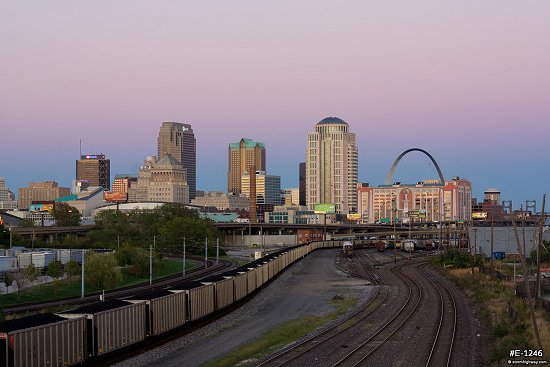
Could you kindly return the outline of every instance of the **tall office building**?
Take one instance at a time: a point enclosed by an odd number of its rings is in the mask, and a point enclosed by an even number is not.
[[[255,169],[258,171],[266,171],[266,160],[265,145],[247,138],[243,138],[237,143],[230,143],[228,149],[228,192],[231,192],[237,195],[241,193],[241,179],[244,173],[249,171],[250,166],[254,165]]]
[[[191,125],[182,123],[172,122],[163,122],[159,132],[158,141],[158,159],[160,160],[169,154],[180,163],[187,172],[187,183],[189,187],[189,193],[190,199],[196,198],[196,140]]]
[[[112,187],[112,192],[128,193],[131,186],[135,183],[137,183],[137,176],[130,174],[117,174],[113,182]]]
[[[354,133],[349,132],[349,125],[338,117],[327,117],[316,124],[314,132],[308,133],[308,139],[306,153],[306,199],[308,208],[312,210],[315,204],[335,204],[337,213],[355,213],[357,209],[358,156],[358,152]]]
[[[5,209],[11,210],[16,209],[17,209],[17,201],[15,200],[15,196],[6,186],[6,182],[4,178],[0,177],[0,210]]]
[[[489,188],[491,189],[487,189],[484,193],[484,201],[486,201],[490,203],[495,205],[499,205],[500,203],[501,198],[500,193],[501,195],[500,190],[493,188]]]
[[[70,188],[59,187],[57,182],[53,181],[48,181],[44,182],[31,182],[27,188],[18,188],[18,208],[23,209],[28,209],[33,201],[53,201],[61,197],[64,197],[70,194]]]
[[[110,160],[105,158],[105,155],[101,154],[97,154],[93,155],[81,155],[80,159],[76,161],[76,181],[86,181],[89,186],[98,186],[102,187],[106,190],[110,190]]]
[[[242,177],[242,182],[241,191],[243,195],[250,199],[253,195],[255,190],[256,204],[267,204],[280,205],[281,201],[281,193],[280,176],[268,175],[263,171],[256,171],[254,175],[250,175],[249,172],[245,172]]]
[[[171,202],[189,204],[189,189],[186,180],[186,171],[178,161],[169,154],[157,161],[156,157],[147,157],[140,169],[136,183],[132,184],[129,188],[128,194],[129,202],[141,202],[145,201],[152,202]]]
[[[299,205],[302,206],[306,206],[306,164],[305,162],[301,162],[300,164],[299,162]]]

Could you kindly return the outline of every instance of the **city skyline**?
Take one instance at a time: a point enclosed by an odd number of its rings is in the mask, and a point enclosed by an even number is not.
[[[472,181],[473,196],[482,199],[484,190],[495,187],[518,208],[526,200],[536,200],[540,211],[540,199],[550,186],[547,137],[550,130],[550,73],[546,72],[550,59],[546,36],[550,31],[550,3],[541,0],[522,4],[512,1],[464,2],[449,5],[430,0],[422,6],[405,2],[380,4],[315,2],[279,2],[265,5],[243,0],[233,4],[123,2],[102,7],[61,1],[55,4],[6,4],[0,17],[3,57],[0,61],[0,123],[2,134],[0,173],[13,193],[32,182],[51,180],[70,188],[82,138],[82,153],[104,153],[111,161],[111,175],[137,172],[144,156],[157,155],[156,139],[161,121],[179,121],[192,124],[197,142],[197,189],[225,191],[227,174],[226,145],[246,136],[266,144],[268,173],[281,176],[283,188],[298,187],[298,163],[305,161],[307,134],[315,123],[331,115],[347,121],[357,137],[359,152],[359,182],[382,185],[393,162],[406,149],[421,148],[431,153],[442,168],[446,180],[458,175]],[[438,177],[427,158],[412,153],[401,162],[394,179],[409,183]]]

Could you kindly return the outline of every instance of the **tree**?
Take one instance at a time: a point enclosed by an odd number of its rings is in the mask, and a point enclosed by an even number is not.
[[[8,293],[9,286],[10,287],[13,283],[14,279],[13,274],[12,274],[8,272],[4,274],[4,278],[3,281],[6,287],[6,293]]]
[[[93,288],[110,289],[115,287],[122,279],[121,272],[117,265],[117,261],[113,253],[106,253],[102,254],[93,252],[88,252],[86,255],[85,276],[85,280],[88,285]]]
[[[147,274],[149,271],[149,255],[148,251],[144,249],[139,247],[133,246],[130,244],[126,243],[114,253],[117,260],[118,265],[124,267],[129,267],[133,273],[141,275]],[[157,256],[154,256],[153,260],[155,269],[159,264],[160,266]]]
[[[27,267],[19,270],[20,271],[13,274],[13,280],[17,286],[18,296],[24,288],[25,288],[31,283],[36,280],[40,272],[33,264],[32,264]]]
[[[161,219],[161,222],[165,222],[171,219],[176,218],[190,218],[199,219],[199,215],[197,210],[187,208],[184,204],[176,203],[167,203],[154,209],[155,214]]]
[[[56,225],[61,226],[78,226],[80,222],[80,215],[79,210],[65,203],[61,202],[56,202],[52,211],[52,215],[56,222]]]
[[[220,237],[219,231],[214,227],[212,223],[202,219],[187,217],[176,217],[166,222],[160,229],[160,235],[162,239],[163,251],[172,252],[175,248],[179,251],[183,239],[185,236],[189,252],[199,254],[204,254],[204,249],[205,239],[208,238],[209,247],[212,248],[215,244],[216,238]]]
[[[63,275],[63,267],[60,261],[52,261],[48,266],[47,271],[47,275],[54,279],[54,285],[56,294],[57,292],[57,282],[59,278]]]
[[[40,274],[40,270],[33,264],[30,265],[24,269],[24,272],[25,276],[30,283],[34,282],[38,277]]]
[[[69,281],[71,281],[73,277],[77,277],[77,276],[81,275],[81,268],[79,264],[75,260],[71,260],[65,265],[66,269],[66,271]]]

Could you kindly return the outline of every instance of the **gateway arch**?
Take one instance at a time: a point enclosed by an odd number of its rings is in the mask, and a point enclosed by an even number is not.
[[[400,154],[393,164],[387,177],[384,185],[390,185],[396,168],[401,159],[407,154],[411,152],[416,151],[420,152],[426,155],[433,163],[438,173],[441,184],[445,185],[445,180],[441,170],[439,166],[433,157],[426,151],[422,149],[418,148],[412,148],[407,150]]]

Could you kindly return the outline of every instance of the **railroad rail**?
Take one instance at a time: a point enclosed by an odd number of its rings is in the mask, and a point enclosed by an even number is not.
[[[330,343],[333,339],[345,333],[352,326],[367,319],[377,310],[383,305],[388,295],[388,290],[383,281],[373,269],[368,271],[370,272],[371,278],[376,286],[376,294],[366,304],[328,328],[307,338],[296,344],[276,354],[256,365],[257,366],[287,366],[296,361],[303,356],[317,348],[323,348],[326,343]],[[361,278],[366,278],[358,273],[352,275]]]
[[[433,280],[433,275],[430,272],[424,273],[426,277],[433,285],[440,297],[440,319],[434,341],[425,367],[434,366],[442,366],[442,361],[445,360],[445,366],[449,366],[451,362],[451,359],[456,332],[457,320],[457,311],[456,302],[452,293],[446,285],[438,279]],[[445,349],[442,333],[445,323],[447,324],[451,323],[451,327],[452,331],[450,337],[447,348],[447,353],[445,354]],[[452,313],[452,319],[444,316],[448,316],[446,311]],[[436,355],[441,354],[441,360],[438,361]],[[444,297],[443,293],[447,293],[448,297]],[[442,293],[442,287],[444,291]]]
[[[392,268],[391,271],[407,285],[408,289],[408,293],[406,301],[393,317],[382,326],[378,328],[376,332],[348,353],[334,364],[334,366],[356,366],[360,365],[391,338],[412,316],[419,306],[423,296],[422,288],[418,282],[411,277],[405,274],[401,269],[411,264],[402,264]],[[406,310],[412,304],[412,309],[405,315]],[[398,324],[393,329],[389,326],[393,324]],[[420,266],[423,264],[419,264],[415,266]],[[414,303],[414,298],[417,301]]]

